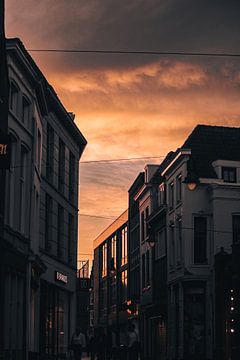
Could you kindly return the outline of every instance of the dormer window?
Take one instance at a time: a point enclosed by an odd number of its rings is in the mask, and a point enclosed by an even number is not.
[[[236,183],[236,168],[230,167],[222,167],[222,178],[224,182],[235,183]]]

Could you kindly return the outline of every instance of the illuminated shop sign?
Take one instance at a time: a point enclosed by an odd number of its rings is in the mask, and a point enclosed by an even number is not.
[[[66,284],[68,283],[68,276],[61,273],[57,271],[55,271],[55,277],[56,281]]]
[[[0,169],[9,169],[10,167],[10,136],[8,135],[4,135],[0,134]]]

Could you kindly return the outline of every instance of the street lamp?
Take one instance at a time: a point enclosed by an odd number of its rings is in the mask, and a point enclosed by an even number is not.
[[[184,181],[182,182],[186,184],[188,189],[191,191],[195,190],[195,189],[199,183],[199,179],[194,168],[193,160],[191,159],[189,159],[187,163],[187,175],[184,180]]]

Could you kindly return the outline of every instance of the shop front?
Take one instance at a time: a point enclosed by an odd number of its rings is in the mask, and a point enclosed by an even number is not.
[[[73,292],[69,291],[63,287],[64,283],[67,287],[68,276],[59,272],[55,272],[55,285],[45,280],[41,280],[40,289],[40,351],[41,359],[60,359],[65,358],[70,343],[73,330],[72,322],[73,314],[73,307],[71,306],[73,298]],[[58,283],[62,284],[63,286],[58,285]]]

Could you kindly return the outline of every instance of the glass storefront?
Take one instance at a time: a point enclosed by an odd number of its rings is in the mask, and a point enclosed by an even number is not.
[[[70,341],[70,331],[69,316],[70,308],[69,304],[70,298],[70,294],[44,281],[41,284],[41,313],[40,317],[41,325],[41,353],[45,355],[49,355],[50,358],[59,359],[66,354],[68,345]]]

